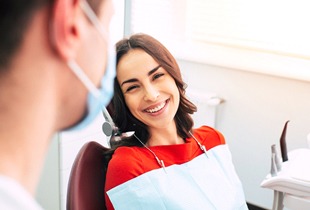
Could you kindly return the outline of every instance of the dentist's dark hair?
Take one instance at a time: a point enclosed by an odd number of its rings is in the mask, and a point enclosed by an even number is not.
[[[13,58],[21,46],[28,28],[36,11],[44,7],[48,7],[52,11],[55,0],[1,0],[0,3],[0,53],[0,73],[1,73],[10,66]],[[99,5],[106,0],[87,0],[94,12],[98,14],[99,10]]]
[[[163,68],[169,73],[176,83],[180,96],[180,103],[174,119],[176,123],[178,135],[183,138],[187,138],[193,126],[193,120],[190,114],[193,114],[197,109],[195,105],[186,98],[185,93],[186,85],[182,79],[180,69],[175,59],[165,46],[161,44],[157,39],[145,34],[135,34],[128,38],[125,38],[116,44],[117,60],[117,66],[122,57],[134,49],[141,49],[147,53]],[[147,126],[132,115],[127,106],[121,89],[117,79],[115,79],[114,88],[114,95],[110,109],[114,121],[116,125],[120,130],[120,132],[135,131],[136,136],[140,138],[143,143],[145,143],[150,139],[150,134]],[[141,143],[133,137],[125,138],[119,141],[115,141],[114,138],[111,138],[111,146],[113,150],[120,146],[142,146]]]

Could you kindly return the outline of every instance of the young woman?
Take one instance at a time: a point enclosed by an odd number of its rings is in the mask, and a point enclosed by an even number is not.
[[[186,98],[185,91],[186,86],[182,79],[180,71],[175,59],[162,44],[150,36],[143,34],[136,34],[127,39],[120,40],[116,45],[117,55],[117,77],[115,83],[115,93],[112,104],[114,121],[121,133],[133,131],[133,135],[118,141],[114,140],[111,141],[112,150],[111,159],[108,165],[105,188],[107,209],[141,209],[145,210],[150,209],[174,209],[178,210],[185,209],[218,209],[222,210],[231,209],[247,209],[242,187],[232,163],[230,152],[221,133],[212,128],[205,126],[193,130],[193,121],[190,115],[196,111],[196,107]]]

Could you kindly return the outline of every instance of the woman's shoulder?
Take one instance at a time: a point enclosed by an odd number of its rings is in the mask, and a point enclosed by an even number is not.
[[[140,159],[139,150],[141,148],[137,147],[133,146],[133,147],[126,146],[122,146],[118,148],[117,148],[112,156],[112,157],[109,163],[109,166],[113,166],[116,165],[119,169],[120,165],[123,169],[125,166],[125,170],[129,170],[131,168],[135,167],[134,164],[137,164],[141,158]]]
[[[111,160],[109,162],[106,177],[106,190],[108,190],[125,182],[138,176],[143,173],[144,169],[143,168],[143,164],[141,164],[141,159],[139,156],[138,147],[132,147],[122,146],[118,148],[117,148],[112,156]]]
[[[225,139],[222,133],[214,128],[207,126],[202,126],[194,130],[194,135],[199,138],[200,141],[205,145],[207,149],[210,149],[216,146],[221,145],[226,143],[225,140]]]

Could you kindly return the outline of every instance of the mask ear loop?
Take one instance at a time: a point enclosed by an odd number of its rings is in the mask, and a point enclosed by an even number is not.
[[[80,5],[83,11],[84,11],[88,18],[98,31],[106,38],[108,38],[108,35],[106,31],[102,26],[102,25],[98,19],[97,15],[94,12],[86,0],[82,0],[80,3]]]
[[[94,97],[99,98],[100,96],[100,92],[96,87],[91,81],[88,76],[84,73],[80,66],[73,60],[69,60],[67,63],[67,64],[70,68],[75,74],[82,82],[86,87],[94,96]]]

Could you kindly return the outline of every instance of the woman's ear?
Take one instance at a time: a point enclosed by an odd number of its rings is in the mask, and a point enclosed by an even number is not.
[[[81,40],[80,33],[80,25],[81,15],[83,15],[79,6],[79,0],[55,0],[53,10],[52,8],[50,35],[52,44],[56,51],[62,59],[67,60],[71,58],[75,57],[78,48]]]

